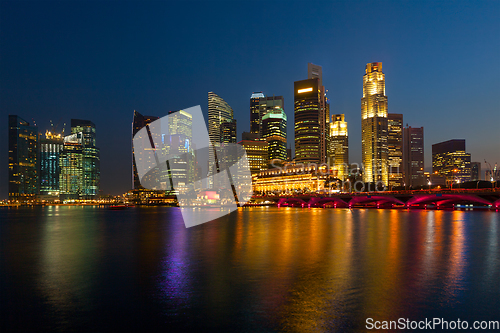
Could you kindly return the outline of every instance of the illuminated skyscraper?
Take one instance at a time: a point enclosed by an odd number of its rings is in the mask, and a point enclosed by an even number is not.
[[[366,64],[365,74],[363,77],[363,96],[361,100],[362,132],[362,161],[364,169],[363,176],[365,182],[382,182],[386,187],[388,184],[388,147],[387,143],[388,131],[388,113],[387,98],[385,94],[385,76],[382,70],[382,62],[375,62]]]
[[[158,119],[160,117],[152,116],[144,116],[138,112],[134,110],[134,114],[132,126],[132,138],[138,133],[140,129]],[[132,149],[133,173],[133,189],[143,189],[144,187],[142,186],[138,176],[136,165],[136,160],[142,160],[143,156],[143,151],[139,151],[136,155],[133,148]]]
[[[251,174],[254,175],[259,174],[261,170],[266,170],[268,165],[268,144],[266,141],[258,140],[243,140],[238,143],[245,149],[250,169]]]
[[[447,183],[459,183],[469,181],[471,174],[471,155],[465,151],[465,139],[454,139],[432,145],[432,161],[433,173],[446,177]]]
[[[59,188],[60,166],[60,156],[63,150],[63,138],[62,133],[54,133],[47,131],[44,138],[40,138],[40,194],[43,195],[53,196],[55,199],[59,199]]]
[[[278,160],[274,162],[277,165],[287,160],[287,155],[286,145],[287,139],[287,116],[282,108],[276,108],[262,117],[262,131],[263,133],[262,138],[268,142],[268,155],[269,161]]]
[[[336,177],[341,180],[345,180],[348,176],[349,166],[348,132],[347,122],[345,120],[345,114],[336,114],[332,116],[332,120],[330,123],[330,136],[328,154],[329,159],[328,162],[329,166],[336,171]]]
[[[88,120],[75,119],[71,119],[71,133],[75,134],[82,133],[83,145],[83,154],[82,185],[80,191],[80,199],[96,199],[99,194],[100,186],[100,150],[96,146],[96,127],[94,123]]]
[[[403,163],[404,181],[403,185],[408,189],[414,188],[425,185],[424,168],[424,127],[414,128],[406,126],[403,132]]]
[[[403,171],[403,114],[398,114],[388,113],[388,147],[389,179],[389,185],[391,188],[404,186]]]
[[[227,121],[223,122],[220,124],[221,132],[221,143],[231,143],[235,144],[237,141],[237,123],[236,119],[231,120],[233,121]]]
[[[260,98],[259,103],[259,137],[263,139],[263,126],[262,128],[263,121],[263,117],[268,113],[277,110],[284,110],[284,100],[283,96],[275,96],[271,96]]]
[[[39,143],[38,130],[37,126],[30,126],[30,124],[21,118],[15,115],[9,115],[9,120],[8,124],[9,128],[9,152],[8,156],[9,170],[9,200],[13,200],[21,202],[32,201],[38,192],[38,148]]]
[[[328,131],[327,124],[327,112],[328,108],[325,93],[325,89],[322,85],[322,81],[321,66],[308,64],[308,79],[294,82],[295,147],[295,160],[300,163],[326,163]]]
[[[82,132],[78,132],[64,137],[64,146],[59,158],[60,171],[59,186],[60,200],[64,201],[67,200],[79,200],[82,195],[84,186],[84,136]]]
[[[265,97],[265,95],[261,92],[255,92],[251,95],[250,102],[250,133],[258,134],[260,129],[260,117],[259,113],[260,103],[260,99]]]

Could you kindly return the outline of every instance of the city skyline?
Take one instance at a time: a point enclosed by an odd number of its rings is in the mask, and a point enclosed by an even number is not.
[[[94,13],[94,6],[79,4],[36,4],[25,10],[15,3],[3,2],[1,14],[2,78],[2,119],[7,119],[7,114],[17,115],[31,123],[33,118],[42,132],[47,129],[49,120],[88,119],[94,122],[99,130],[97,137],[101,151],[101,176],[104,193],[120,194],[130,188],[130,127],[133,109],[143,114],[162,116],[170,111],[200,105],[207,116],[206,93],[214,90],[233,108],[238,124],[237,140],[241,140],[241,132],[250,130],[248,98],[254,91],[283,96],[289,124],[293,124],[293,82],[306,78],[305,65],[310,62],[322,66],[322,78],[330,104],[330,114],[344,114],[349,127],[350,162],[361,162],[361,128],[359,118],[363,68],[367,62],[382,61],[387,79],[388,111],[404,115],[404,123],[414,127],[425,127],[425,169],[430,170],[432,144],[453,139],[465,139],[473,161],[482,162],[482,178],[486,169],[485,160],[492,164],[500,161],[498,154],[499,133],[495,129],[499,116],[495,92],[500,87],[496,78],[500,72],[496,59],[500,53],[499,23],[493,19],[499,4],[483,2],[473,8],[464,1],[448,14],[449,7],[429,4],[403,6],[395,3],[386,3],[387,24],[375,25],[374,30],[385,33],[386,38],[380,46],[358,34],[368,13],[358,6],[341,3],[338,7],[345,17],[335,24],[321,24],[327,31],[334,32],[329,38],[330,46],[323,49],[303,51],[290,55],[291,44],[308,46],[314,29],[303,27],[314,15],[314,11],[303,8],[296,3],[287,6],[278,20],[286,29],[275,23],[267,23],[261,28],[281,36],[275,54],[257,52],[236,61],[223,54],[230,47],[230,55],[236,55],[239,43],[248,43],[254,35],[245,36],[244,22],[228,19],[234,26],[235,32],[226,31],[223,24],[208,27],[208,32],[216,33],[218,49],[212,48],[203,56],[195,51],[206,46],[181,41],[182,37],[199,39],[206,32],[200,32],[194,27],[176,38],[163,34],[140,41],[131,32],[130,28],[120,31],[112,28],[112,24],[125,28],[125,17],[131,16],[136,5],[128,4],[119,9],[107,3],[99,4],[100,13]],[[64,18],[67,12],[82,18],[111,14],[117,10],[120,15],[109,23],[100,22],[95,28],[105,33],[100,38],[78,21],[72,22]],[[157,41],[158,37],[186,49],[181,59],[171,54],[160,59],[166,50]],[[144,55],[118,56],[129,40],[145,47]],[[439,23],[426,24],[436,6],[444,24],[451,24],[432,37],[429,33],[439,27]],[[6,154],[4,152],[0,172],[0,197],[7,197]],[[411,44],[387,29],[388,25],[397,26],[414,37]],[[235,34],[242,33],[243,41],[224,46],[221,42]],[[175,8],[184,9],[185,4],[161,5],[159,12],[164,14]],[[236,5],[225,9],[224,15],[243,10],[254,11],[246,6]],[[40,31],[35,28],[40,23],[39,12],[51,22]],[[137,12],[141,23],[149,15],[161,15],[147,10]],[[374,50],[364,52],[356,46],[359,38]],[[293,126],[288,125],[288,145],[294,141]],[[72,40],[59,28],[64,25],[67,32],[78,32]],[[146,36],[152,27],[147,26],[138,31],[138,36]],[[116,162],[123,166],[123,171],[109,172]],[[331,52],[331,47],[345,44],[344,51]],[[158,23],[168,27],[176,22],[163,21],[157,16]],[[90,45],[82,55],[77,55],[80,45]],[[5,131],[0,149],[5,152],[7,148]],[[113,40],[118,50],[112,50],[104,45]],[[138,60],[136,66],[121,72],[134,59]],[[194,13],[201,21],[197,26],[207,22],[204,15]],[[205,10],[214,12],[223,5],[217,4]],[[265,41],[257,50],[269,50]],[[418,44],[429,46],[414,53]],[[118,60],[117,64],[106,68],[112,59]],[[22,28],[16,21],[31,22]],[[306,14],[302,20],[295,20],[304,10]],[[271,8],[281,8],[280,4],[272,3]],[[331,13],[333,7],[325,6],[325,11]],[[52,51],[62,46],[61,54]],[[400,15],[407,18],[407,22],[401,22]],[[464,42],[473,47],[463,49]],[[468,8],[467,14],[458,10]]]

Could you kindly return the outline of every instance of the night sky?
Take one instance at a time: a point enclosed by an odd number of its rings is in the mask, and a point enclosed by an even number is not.
[[[97,144],[101,151],[101,187],[105,193],[120,194],[131,188],[131,123],[134,110],[147,115],[165,116],[169,111],[200,105],[207,116],[207,92],[214,91],[232,106],[238,122],[238,133],[249,130],[249,99],[252,91],[262,91],[267,95],[284,95],[288,121],[288,143],[293,145],[293,82],[307,78],[307,62],[323,66],[323,80],[331,106],[331,113],[345,113],[349,128],[350,162],[361,162],[361,116],[362,78],[366,63],[382,61],[390,113],[404,113],[404,123],[414,127],[424,126],[425,162],[427,170],[431,165],[431,144],[451,139],[465,139],[473,161],[500,163],[500,1],[444,2],[376,2],[362,1],[340,2],[209,2],[205,1],[189,2],[12,2],[0,1],[0,116],[2,127],[0,142],[0,198],[7,198],[7,114],[16,114],[28,121],[35,121],[41,131],[49,128],[49,121],[65,123],[67,133],[71,118],[89,119],[97,125]]]

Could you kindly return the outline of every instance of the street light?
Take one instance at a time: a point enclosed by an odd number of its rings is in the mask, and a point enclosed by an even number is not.
[[[431,182],[432,181],[428,180],[429,190],[431,189]]]

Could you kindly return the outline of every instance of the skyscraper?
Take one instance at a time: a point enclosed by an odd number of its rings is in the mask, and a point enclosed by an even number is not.
[[[74,134],[82,133],[83,145],[83,153],[82,186],[80,190],[80,199],[96,199],[99,194],[100,186],[100,150],[96,146],[96,127],[94,123],[88,120],[75,119],[71,119],[71,132]]]
[[[61,201],[72,200],[79,200],[83,192],[84,184],[84,136],[82,132],[78,132],[64,137],[64,144],[62,152],[60,154],[60,158],[59,162],[60,168],[59,189],[60,199]]]
[[[447,183],[460,183],[470,180],[471,172],[471,155],[466,152],[465,143],[465,139],[454,139],[432,145],[432,161],[433,173],[440,175],[445,176]]]
[[[388,137],[387,141],[388,145],[389,181],[389,185],[391,188],[404,186],[403,171],[403,115],[401,114],[388,113]]]
[[[329,166],[335,170],[337,178],[343,181],[348,177],[349,161],[348,134],[348,129],[344,114],[336,114],[332,116],[332,120],[330,123],[330,136],[328,154],[329,159],[328,162]]]
[[[237,123],[236,119],[231,120],[233,121],[225,121],[220,124],[221,132],[220,136],[221,140],[221,143],[231,143],[235,144],[237,141]]]
[[[251,174],[254,175],[258,174],[261,170],[266,170],[268,165],[268,144],[266,141],[258,140],[243,140],[238,143],[245,149],[250,169]]]
[[[481,180],[481,163],[479,162],[471,162],[471,181],[477,181]]]
[[[263,139],[263,129],[262,125],[263,121],[263,118],[266,114],[275,110],[284,110],[284,100],[283,96],[276,96],[272,95],[274,96],[263,97],[259,99],[259,137]]]
[[[321,66],[315,65],[308,63],[308,79],[294,82],[294,100],[295,130],[295,158],[298,163],[326,163],[328,131],[330,130],[326,127],[327,121],[327,112],[328,108],[326,100],[325,89],[322,83],[322,73]]]
[[[50,196],[54,199],[59,199],[59,188],[60,166],[60,156],[63,150],[63,138],[62,133],[55,133],[48,131],[45,134],[45,138],[40,138],[40,185],[40,194]]]
[[[262,138],[268,142],[268,157],[270,162],[275,163],[275,165],[281,164],[282,162],[286,161],[287,157],[286,145],[287,139],[287,116],[282,108],[276,108],[264,115],[262,119],[262,131],[263,133]]]
[[[425,185],[424,168],[424,127],[415,128],[406,126],[403,132],[403,159],[404,185],[406,189],[417,188],[415,187]]]
[[[38,129],[36,126],[32,126],[26,121],[15,115],[9,115],[9,119],[8,123],[9,129],[9,152],[8,156],[9,170],[9,200],[25,202],[34,200],[38,190],[38,170],[38,149],[39,142]]]
[[[158,119],[160,117],[152,116],[144,116],[138,112],[134,110],[134,113],[132,125],[132,138],[138,133],[140,129]],[[133,172],[133,180],[132,178],[133,184],[133,189],[143,189],[144,187],[142,186],[137,172],[136,161],[142,161],[143,157],[142,150],[136,153],[135,153],[133,147],[132,150]]]
[[[260,117],[259,113],[260,103],[260,99],[265,97],[265,95],[261,92],[255,92],[251,95],[250,102],[250,133],[258,134],[260,129]]]
[[[365,182],[382,182],[386,187],[388,184],[388,148],[387,144],[388,128],[388,123],[387,119],[388,115],[387,98],[385,94],[385,75],[382,71],[382,62],[375,62],[366,64],[365,74],[363,77],[363,96],[361,100],[362,132],[362,161],[364,169],[363,176]]]

